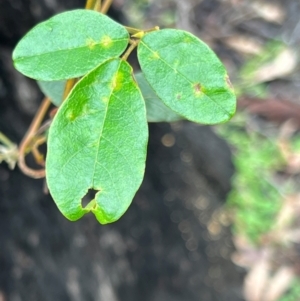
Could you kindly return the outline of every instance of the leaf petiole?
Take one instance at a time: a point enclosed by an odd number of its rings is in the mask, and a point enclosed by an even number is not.
[[[146,33],[153,32],[151,31],[156,31],[160,29],[159,26],[156,26],[152,28],[144,30],[139,29],[131,27],[125,26],[124,27],[128,32],[129,33],[133,36],[132,37],[138,38],[142,38],[142,36]]]
[[[62,101],[64,101],[67,97],[74,86],[76,84],[77,80],[78,79],[73,78],[75,79],[69,79],[66,83],[64,92]]]
[[[129,58],[128,57],[131,53],[138,45],[140,40],[130,40],[129,44],[130,43],[131,44],[128,48],[124,54],[121,58],[123,58],[121,59],[125,61]]]

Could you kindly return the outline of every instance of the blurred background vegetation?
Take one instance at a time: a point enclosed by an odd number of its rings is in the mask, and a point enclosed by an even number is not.
[[[300,83],[299,60],[300,24],[299,17],[300,9],[298,1],[236,0],[168,1],[119,1],[133,26],[141,28],[149,28],[158,24],[162,27],[178,27],[192,32],[209,44],[217,53],[227,67],[238,97],[238,108],[236,116],[228,123],[213,127],[215,132],[226,140],[230,145],[234,156],[235,174],[232,180],[232,190],[229,194],[224,208],[212,217],[212,221],[208,224],[213,235],[216,228],[211,226],[215,224],[226,226],[231,223],[236,251],[232,258],[235,263],[247,269],[244,285],[244,296],[246,300],[276,301],[300,301],[300,227],[300,188],[299,184],[300,166]]]

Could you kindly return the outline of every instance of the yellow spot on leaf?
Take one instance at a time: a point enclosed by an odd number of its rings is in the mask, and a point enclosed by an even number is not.
[[[193,40],[191,37],[187,36],[186,36],[183,41],[186,43],[191,43]]]
[[[122,83],[124,76],[123,72],[119,71],[118,71],[113,78],[111,82],[111,88],[115,91],[117,91],[121,89],[122,85]]]
[[[120,71],[118,71],[116,81],[116,86],[115,90],[117,90],[121,89],[123,80],[124,78],[124,73]]]
[[[101,40],[101,42],[100,42],[102,46],[106,47],[104,48],[109,48],[112,44],[113,42],[111,38],[109,36],[105,35]]]
[[[179,60],[175,60],[173,66],[173,68],[177,68],[180,62]]]
[[[110,86],[112,90],[114,90],[116,86],[117,78],[117,74],[115,74],[112,79],[110,83]]]
[[[158,52],[153,52],[151,58],[154,59],[159,59],[160,57]]]
[[[74,121],[76,118],[76,116],[73,111],[69,110],[66,115],[67,119],[71,120],[69,121]]]
[[[107,103],[109,99],[107,98],[109,97],[102,97],[102,101],[105,103]]]
[[[91,50],[94,49],[95,45],[97,44],[96,41],[91,38],[88,38],[86,41],[86,43],[90,50],[91,48]]]

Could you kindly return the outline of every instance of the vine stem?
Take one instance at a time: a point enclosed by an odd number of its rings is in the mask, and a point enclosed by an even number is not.
[[[126,51],[122,57],[122,60],[126,61],[128,57],[131,53],[138,45],[140,41],[141,40],[130,40],[130,44],[131,44]]]
[[[95,6],[96,0],[87,0],[85,7],[85,9],[88,9],[93,10]]]
[[[137,35],[141,34],[150,33],[148,32],[156,31],[160,29],[159,26],[156,26],[152,28],[144,30],[139,29],[131,27],[125,26],[124,27],[129,33],[133,35],[134,38],[134,35],[139,34]]]
[[[139,29],[127,26],[124,26],[125,29],[131,34],[135,34],[142,31],[143,30]]]
[[[94,8],[95,11],[101,12],[102,2],[101,0],[97,0],[95,5]]]
[[[114,0],[105,0],[101,8],[101,11],[100,12],[104,14],[106,14],[110,7],[113,1]]]
[[[63,102],[66,99],[69,93],[76,83],[77,81],[77,79],[73,78],[75,79],[71,79],[67,80],[64,91],[63,96]]]
[[[20,144],[19,148],[19,152],[18,165],[21,171],[28,176],[29,176],[36,179],[45,177],[45,169],[36,170],[29,167],[27,165],[25,161],[25,157],[27,152],[27,149],[32,140],[35,136],[43,120],[45,115],[49,109],[51,102],[50,100],[47,96],[42,102],[29,128],[23,139]]]

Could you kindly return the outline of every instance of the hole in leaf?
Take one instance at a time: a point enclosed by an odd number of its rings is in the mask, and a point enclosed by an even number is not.
[[[90,205],[92,206],[94,204],[91,204],[92,202],[95,198],[95,196],[98,191],[93,189],[89,189],[87,193],[82,199],[81,203],[83,208],[84,208]]]
[[[179,92],[176,96],[176,99],[179,100],[180,100],[182,96]]]

